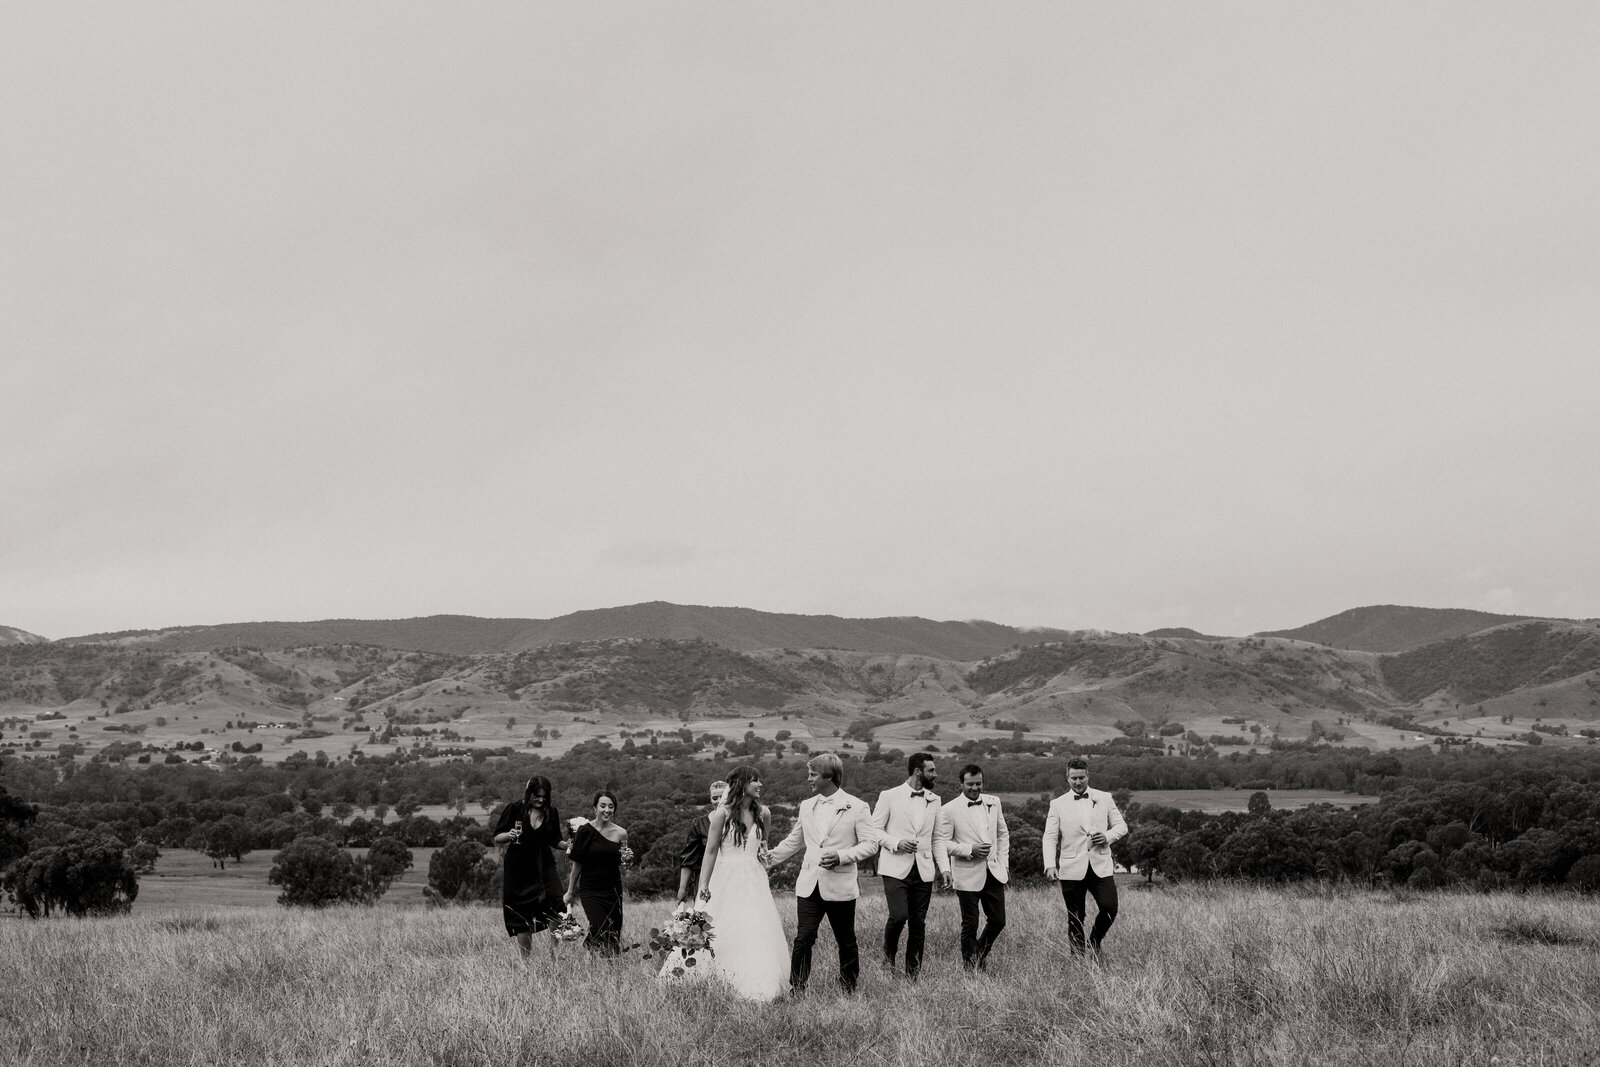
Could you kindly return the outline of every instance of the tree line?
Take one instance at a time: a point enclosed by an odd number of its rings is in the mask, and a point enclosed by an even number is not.
[[[705,784],[731,771],[736,762],[655,758],[644,748],[589,742],[555,759],[536,756],[435,762],[378,758],[343,764],[258,764],[220,769],[190,765],[85,764],[61,759],[0,760],[0,885],[30,915],[55,909],[77,914],[126,910],[162,850],[193,849],[223,866],[257,850],[276,851],[287,903],[309,902],[320,893],[294,890],[295,870],[313,871],[326,887],[319,897],[348,903],[375,900],[410,863],[410,848],[431,848],[430,900],[495,899],[499,867],[487,842],[500,808],[536,773],[552,778],[563,816],[586,815],[592,793],[607,787],[623,794],[619,815],[641,860],[627,876],[629,890],[641,896],[672,890],[683,831],[702,808]],[[1592,754],[1581,748],[1414,750],[1376,755],[1365,750],[1299,745],[1258,753],[1186,759],[1152,752],[1101,752],[1093,761],[1094,784],[1124,795],[1147,789],[1243,788],[1260,794],[1249,813],[1212,815],[1151,805],[1127,805],[1132,832],[1119,846],[1119,861],[1168,878],[1345,879],[1373,884],[1507,886],[1565,885],[1588,891],[1600,872],[1600,797]],[[1003,740],[982,751],[943,754],[947,763],[977,761],[994,789],[1032,797],[1011,804],[1014,864],[1020,877],[1033,876],[1046,799],[1063,788],[1061,761],[1004,749]],[[846,751],[847,787],[868,799],[904,778],[904,754],[872,745],[866,752]],[[804,759],[767,753],[760,764],[775,811],[774,834],[786,832],[793,804],[806,794]],[[1382,803],[1348,811],[1322,805],[1290,813],[1272,810],[1268,791],[1315,788],[1381,795]],[[451,806],[456,814],[437,819],[418,813],[422,804]],[[358,862],[349,850],[369,850]]]

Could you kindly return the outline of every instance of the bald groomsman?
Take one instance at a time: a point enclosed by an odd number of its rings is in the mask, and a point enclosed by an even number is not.
[[[698,883],[699,874],[703,862],[710,815],[721,803],[728,788],[727,782],[718,779],[708,786],[709,807],[688,829],[684,846],[680,854],[680,876],[676,899],[677,906],[690,907],[690,899]]]
[[[1084,921],[1087,895],[1093,895],[1098,912],[1087,942],[1098,957],[1104,937],[1115,920],[1118,906],[1111,845],[1127,834],[1127,827],[1110,793],[1089,789],[1088,761],[1080,756],[1068,760],[1068,792],[1051,802],[1042,839],[1043,864],[1047,878],[1058,879],[1069,916],[1068,932],[1072,951],[1081,956],[1085,951]]]
[[[983,792],[983,770],[973,763],[960,771],[961,794],[941,808],[934,831],[934,860],[942,869],[945,888],[956,888],[961,916],[961,950],[965,968],[983,970],[993,945],[1005,926],[1005,886],[1008,879],[1009,835],[999,798]],[[981,935],[978,931],[978,914],[981,906],[985,922]]]
[[[914,980],[920,971],[925,939],[925,920],[938,870],[933,853],[933,835],[941,798],[932,789],[937,777],[935,758],[924,751],[908,758],[908,779],[900,785],[881,792],[873,811],[872,822],[881,840],[877,866],[882,879],[889,916],[884,931],[884,958],[886,967],[893,969],[902,931],[906,931],[905,975]]]

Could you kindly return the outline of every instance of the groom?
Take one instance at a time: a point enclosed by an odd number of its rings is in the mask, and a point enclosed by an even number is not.
[[[866,803],[842,790],[843,762],[833,753],[821,753],[807,761],[808,782],[816,792],[800,804],[796,823],[787,837],[769,854],[768,867],[783,863],[803,848],[805,856],[796,882],[797,930],[792,950],[790,984],[793,994],[803,993],[809,980],[813,949],[824,917],[828,919],[838,946],[841,982],[847,992],[854,992],[859,974],[859,957],[854,925],[858,894],[857,863],[877,853],[879,840]]]

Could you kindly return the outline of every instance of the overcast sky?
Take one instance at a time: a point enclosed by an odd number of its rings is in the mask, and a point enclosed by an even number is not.
[[[463,614],[536,617],[649,600],[855,616],[905,615],[1138,631],[1169,625],[1233,634],[1299,625],[1354,606],[1386,603],[1600,617],[1600,62],[1600,9],[1591,3],[698,4],[384,3],[3,4],[0,27],[0,623],[49,636],[230,621]]]

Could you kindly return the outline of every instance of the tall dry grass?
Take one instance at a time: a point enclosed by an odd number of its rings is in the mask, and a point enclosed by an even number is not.
[[[521,964],[493,909],[431,911],[234,909],[101,920],[0,923],[0,1062],[10,1067],[57,1065],[282,1065],[807,1064],[1500,1064],[1592,1063],[1600,1037],[1600,901],[1554,896],[1422,895],[1198,887],[1127,893],[1102,966],[1078,963],[1065,952],[1065,915],[1058,895],[1039,889],[1011,893],[1009,925],[986,976],[960,972],[954,899],[935,898],[923,981],[914,985],[880,971],[875,964],[884,915],[882,898],[864,898],[857,920],[865,964],[861,992],[848,998],[834,985],[832,941],[823,933],[810,993],[802,999],[755,1007],[708,985],[662,985],[635,952],[615,962],[592,960],[581,947],[540,944],[531,966]],[[665,905],[632,904],[627,915],[632,938],[665,914]],[[792,932],[793,898],[779,898]]]

